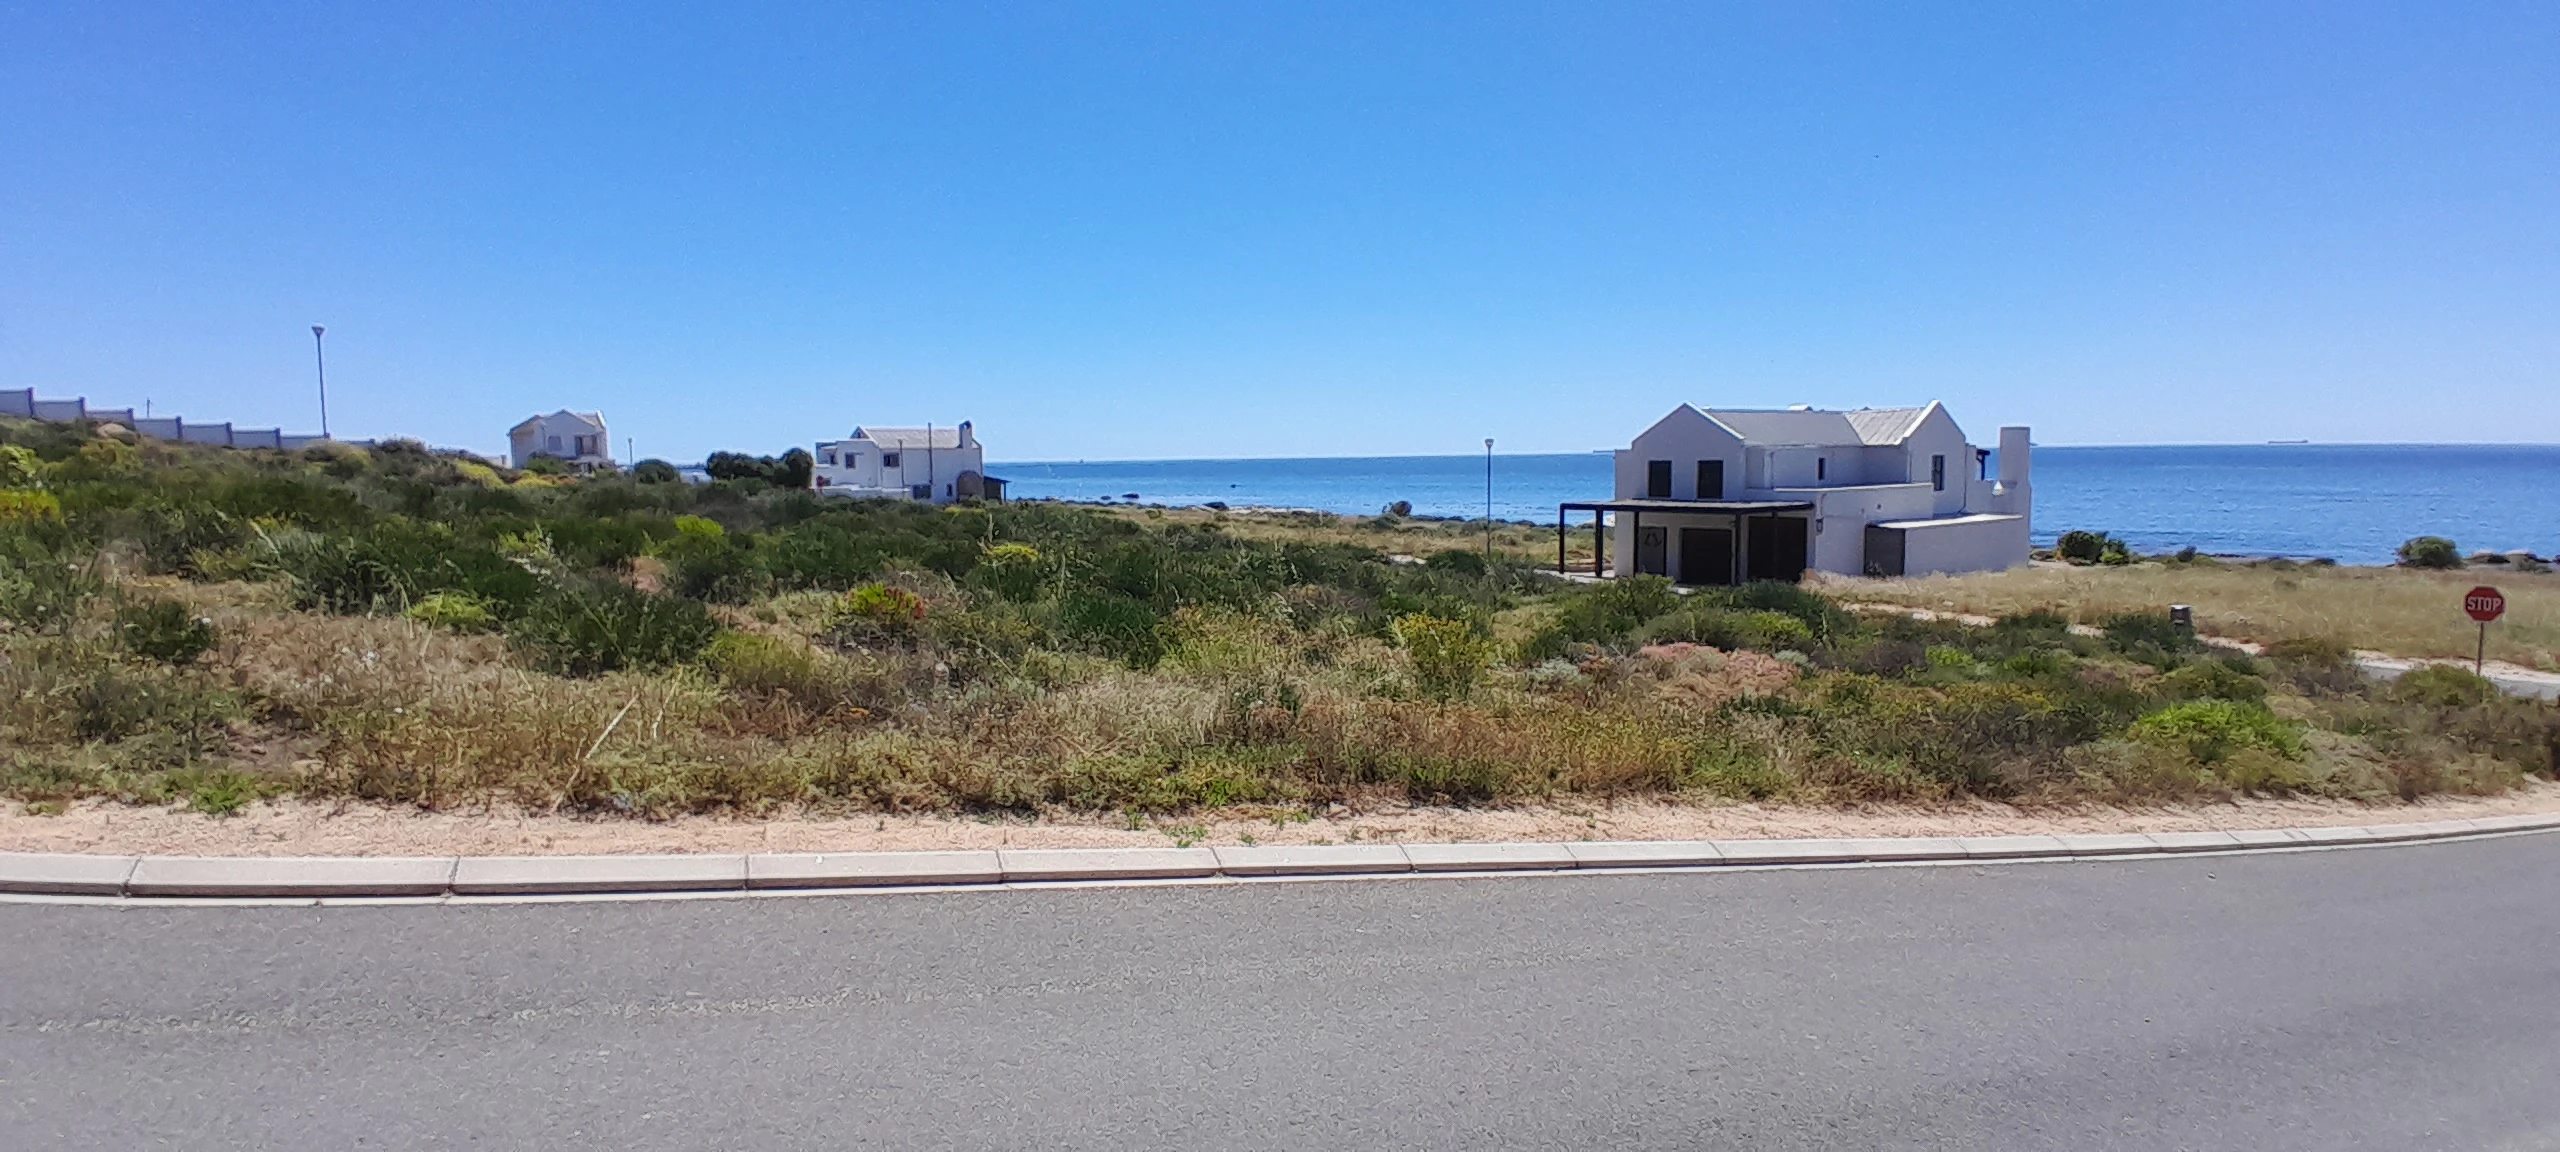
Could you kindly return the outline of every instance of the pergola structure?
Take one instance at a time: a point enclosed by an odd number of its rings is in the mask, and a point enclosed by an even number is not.
[[[1558,573],[1568,571],[1568,512],[1591,511],[1595,552],[1592,573],[1596,576],[1606,575],[1607,551],[1605,516],[1609,513],[1625,513],[1630,540],[1637,538],[1645,512],[1688,516],[1717,515],[1730,517],[1734,542],[1728,584],[1745,583],[1747,523],[1752,517],[1811,512],[1815,505],[1809,501],[1737,501],[1654,499],[1560,502],[1558,516]]]

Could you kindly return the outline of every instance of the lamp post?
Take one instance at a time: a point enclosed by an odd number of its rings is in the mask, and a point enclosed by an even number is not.
[[[315,340],[315,362],[317,373],[322,440],[330,439],[325,380],[325,354],[323,343],[324,325],[314,324],[311,329]]]
[[[1485,553],[1488,561],[1492,559],[1493,551],[1494,520],[1493,515],[1493,457],[1494,439],[1488,436],[1484,441],[1486,453],[1485,484],[1486,500]]]

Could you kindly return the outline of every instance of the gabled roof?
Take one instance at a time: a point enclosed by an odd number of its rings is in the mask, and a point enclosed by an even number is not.
[[[1888,446],[1903,443],[1918,427],[1934,404],[1919,408],[1867,408],[1851,410],[1789,409],[1700,409],[1706,416],[1749,444],[1764,446]]]
[[[963,447],[957,427],[935,427],[931,428],[866,426],[855,428],[850,439],[870,441],[885,449],[957,449]]]
[[[510,434],[523,431],[544,421],[559,417],[566,417],[585,423],[602,432],[605,426],[601,412],[577,412],[563,409],[549,414],[537,414],[526,419],[510,429]]]

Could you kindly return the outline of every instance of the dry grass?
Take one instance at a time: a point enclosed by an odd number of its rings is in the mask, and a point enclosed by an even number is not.
[[[2560,671],[2560,576],[2483,568],[2449,573],[2385,568],[2145,563],[2121,567],[2072,567],[2044,564],[2008,572],[1895,580],[1838,579],[1825,585],[1844,599],[1996,616],[2045,607],[2086,623],[2123,611],[2160,611],[2173,602],[2194,605],[2202,632],[2255,641],[2318,636],[2395,655],[2414,657],[2470,657],[2479,634],[2460,606],[2464,591],[2482,582],[2498,586],[2508,598],[2507,616],[2489,629],[2489,657],[2530,668]]]
[[[1235,537],[1262,541],[1336,543],[1372,548],[1391,554],[1422,556],[1449,549],[1478,550],[1484,546],[1483,521],[1346,516],[1320,512],[1255,509],[1154,508],[1104,505],[1099,508],[1115,516],[1147,523],[1174,523],[1215,527]],[[1506,521],[1494,525],[1494,547],[1501,553],[1549,565],[1554,564],[1556,535],[1553,527]],[[1587,519],[1567,534],[1568,554],[1587,566],[1592,554],[1592,535]]]

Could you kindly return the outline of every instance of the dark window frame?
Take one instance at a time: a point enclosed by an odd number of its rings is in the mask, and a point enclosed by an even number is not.
[[[901,453],[894,451],[885,451],[882,457],[882,468],[901,468]]]
[[[1646,497],[1653,499],[1666,499],[1671,497],[1672,471],[1672,460],[1647,460]]]
[[[1933,491],[1942,492],[1946,490],[1946,457],[1942,454],[1934,454],[1931,459],[1931,475]]]
[[[1696,464],[1697,482],[1695,498],[1701,500],[1720,500],[1724,498],[1724,461],[1720,459],[1701,459]]]
[[[1827,480],[1827,457],[1817,456],[1816,482],[1822,482]]]

